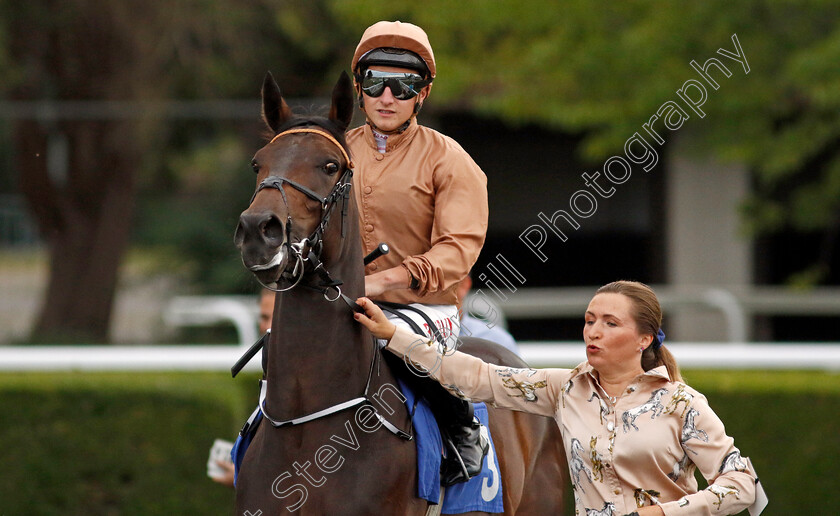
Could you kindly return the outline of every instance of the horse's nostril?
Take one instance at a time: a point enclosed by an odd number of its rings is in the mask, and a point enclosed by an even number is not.
[[[271,213],[261,212],[263,213],[243,213],[240,217],[236,230],[234,238],[238,246],[242,246],[249,242],[253,244],[262,245],[266,245],[270,247],[278,247],[283,244],[284,234],[284,227],[279,218]]]
[[[261,231],[266,241],[282,243],[284,236],[284,229],[283,225],[277,217],[271,214],[266,221],[261,224]]]

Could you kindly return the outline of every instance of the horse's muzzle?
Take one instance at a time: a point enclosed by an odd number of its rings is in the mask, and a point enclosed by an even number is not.
[[[285,226],[275,214],[268,212],[251,213],[247,211],[241,214],[234,237],[235,244],[241,253],[243,264],[262,281],[275,282],[285,268],[289,258],[283,245],[285,241]]]

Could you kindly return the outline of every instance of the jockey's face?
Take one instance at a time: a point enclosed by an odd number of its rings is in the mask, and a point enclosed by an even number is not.
[[[404,100],[397,99],[389,87],[385,87],[380,96],[374,98],[362,92],[364,103],[364,110],[367,117],[374,126],[382,131],[388,132],[396,130],[409,120],[414,113],[416,103],[422,104],[428,94],[430,87],[426,85],[415,97]],[[417,73],[410,69],[382,66],[371,66],[369,70],[400,73]]]
[[[585,325],[583,331],[587,357],[590,365],[601,373],[614,374],[642,372],[640,348],[644,348],[650,343],[651,335],[641,335],[632,316],[632,301],[622,294],[612,293],[602,293],[595,296],[591,301],[585,314]]]

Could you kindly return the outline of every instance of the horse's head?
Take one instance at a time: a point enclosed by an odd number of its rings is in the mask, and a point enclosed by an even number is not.
[[[249,206],[240,216],[234,239],[245,266],[264,284],[276,283],[283,278],[292,279],[302,273],[302,259],[313,247],[318,251],[326,224],[337,201],[348,194],[351,177],[351,165],[343,135],[351,120],[353,112],[353,93],[350,78],[343,72],[333,89],[331,106],[328,118],[294,116],[282,97],[278,85],[269,72],[265,79],[262,90],[262,114],[265,122],[275,135],[269,143],[255,153],[251,163],[256,175],[257,188]]]

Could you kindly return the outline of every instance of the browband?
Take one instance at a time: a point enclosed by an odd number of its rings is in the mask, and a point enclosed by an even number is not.
[[[284,131],[276,135],[269,143],[272,143],[280,137],[285,135],[299,133],[311,133],[320,135],[326,138],[333,143],[339,148],[347,163],[348,169],[353,169],[354,165],[344,147],[339,143],[337,139],[327,132],[323,130],[315,128],[304,127],[300,128],[295,128]]]

